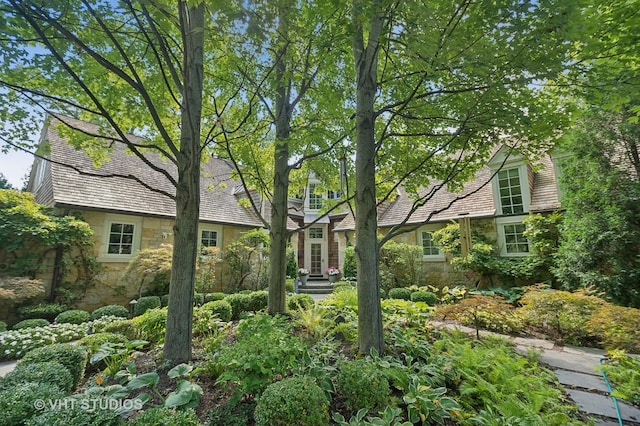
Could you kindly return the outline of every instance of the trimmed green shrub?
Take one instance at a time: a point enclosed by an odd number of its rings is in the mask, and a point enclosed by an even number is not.
[[[15,324],[12,328],[13,330],[17,330],[29,328],[42,327],[50,325],[49,321],[45,319],[41,318],[35,319],[29,319],[23,320]]]
[[[85,426],[89,425],[112,426],[123,426],[129,424],[114,410],[100,408],[100,404],[104,407],[108,405],[106,400],[103,402],[94,399],[90,400],[88,409],[82,409],[82,402],[76,399],[72,408],[70,400],[67,408],[63,406],[63,409],[57,410],[51,410],[49,409],[34,417],[25,423],[25,426]]]
[[[161,407],[157,407],[153,408],[147,409],[129,420],[127,424],[135,426],[198,426],[201,424],[194,410],[190,408],[182,410],[178,410]]]
[[[315,382],[314,378],[298,376],[284,379],[268,386],[258,400],[254,413],[256,426],[286,426],[294,424],[300,426],[313,426],[329,424],[329,405],[323,390]]]
[[[226,294],[221,292],[215,292],[213,293],[206,293],[204,296],[204,302],[207,303],[213,301],[219,300],[223,300],[226,296]]]
[[[393,288],[388,291],[388,297],[391,299],[411,300],[411,292],[409,289],[405,288]]]
[[[124,335],[127,339],[131,340],[135,340],[137,337],[137,330],[134,324],[131,320],[125,319],[119,319],[107,324],[103,326],[100,330],[96,329],[96,331],[99,331],[107,333],[112,333]]]
[[[147,311],[142,315],[135,317],[131,320],[137,331],[138,336],[143,339],[151,342],[160,343],[164,340],[166,328],[167,308],[155,308]]]
[[[416,302],[420,301],[425,303],[430,306],[435,306],[439,301],[438,297],[435,293],[426,291],[418,291],[411,293],[411,301]]]
[[[293,278],[287,278],[285,281],[286,292],[289,293],[293,293],[295,285],[294,284],[295,279]]]
[[[1,321],[0,322],[0,332],[6,331],[7,329],[7,324],[5,322]]]
[[[35,306],[24,306],[17,309],[17,314],[20,319],[31,319],[40,318],[47,319],[50,323],[55,319],[57,315],[67,310],[67,308],[65,305],[57,304],[40,304]]]
[[[62,364],[68,369],[72,376],[73,380],[73,384],[72,389],[75,389],[80,381],[83,377],[88,358],[87,352],[84,348],[66,343],[61,343],[37,348],[29,352],[18,362],[18,366],[27,364],[51,361],[56,361]]]
[[[333,285],[333,291],[336,292],[342,291],[346,289],[347,290],[352,290],[356,288],[355,285],[348,281],[339,281]]]
[[[315,301],[311,295],[307,294],[295,294],[288,298],[287,302],[287,306],[289,310],[300,310],[307,309],[311,307],[315,304]]]
[[[251,296],[248,294],[236,293],[225,296],[225,300],[232,306],[232,320],[238,320],[243,312],[247,312],[250,311],[251,301]]]
[[[160,296],[161,303],[161,307],[166,307],[168,306],[169,296],[170,295],[167,294]]]
[[[38,411],[34,404],[37,401],[52,401],[64,398],[66,394],[55,385],[47,383],[40,383],[28,382],[17,384],[16,386],[0,391],[0,425],[8,426],[19,425],[23,425],[26,420],[34,416]]]
[[[249,305],[249,311],[255,312],[266,309],[268,305],[268,292],[264,290],[258,290],[260,291],[255,291],[249,294],[250,298]]]
[[[33,382],[36,383],[47,383],[55,385],[62,391],[69,392],[73,390],[73,379],[68,369],[62,363],[55,361],[48,361],[44,362],[36,362],[28,364],[23,364],[17,365],[15,369],[7,374],[1,384],[1,388],[7,389],[21,383]]]
[[[337,377],[336,389],[345,399],[346,407],[355,412],[365,407],[369,411],[383,408],[388,403],[390,394],[390,387],[387,379],[376,365],[366,358],[360,360],[346,361],[341,364]]]
[[[120,305],[107,305],[93,311],[91,315],[91,320],[95,320],[104,316],[113,316],[125,318],[129,318],[129,313],[128,309]]]
[[[231,321],[232,315],[232,307],[230,303],[226,300],[213,300],[215,301],[207,302],[199,308],[201,309],[209,311],[213,314],[218,316],[221,320],[226,322]]]
[[[194,293],[194,297],[193,300],[194,306],[201,306],[205,303],[204,300],[205,299],[203,293]]]
[[[384,289],[380,288],[379,291],[381,300],[382,299],[388,298],[387,297],[387,293]]]
[[[80,324],[86,322],[90,320],[90,313],[86,311],[82,310],[68,310],[59,314],[55,319],[55,323],[63,323]]]
[[[145,297],[140,297],[137,301],[134,306],[133,315],[137,317],[145,313],[147,310],[161,307],[160,297],[156,296],[143,296]]]

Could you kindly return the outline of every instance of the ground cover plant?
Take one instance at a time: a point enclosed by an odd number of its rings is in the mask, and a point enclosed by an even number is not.
[[[488,306],[477,302],[478,298],[492,298],[485,295],[452,296],[452,291],[434,292],[440,300],[458,301],[435,308],[422,301],[387,299],[382,301],[385,353],[357,354],[357,297],[355,288],[344,286],[321,302],[311,303],[304,297],[291,297],[291,311],[288,315],[269,316],[261,310],[263,295],[244,294],[240,320],[231,320],[231,304],[228,300],[217,301],[194,309],[194,353],[198,354],[193,365],[182,364],[173,368],[162,359],[157,345],[165,329],[164,309],[151,309],[133,320],[109,317],[96,321],[94,328],[97,333],[85,337],[75,347],[83,356],[63,356],[71,362],[58,364],[50,352],[72,349],[47,349],[43,356],[29,355],[8,381],[32,399],[37,396],[36,387],[24,384],[40,380],[56,384],[55,388],[43,390],[69,395],[69,375],[61,374],[59,380],[49,380],[62,367],[72,371],[72,387],[80,383],[72,398],[120,398],[139,402],[142,408],[89,414],[70,410],[57,420],[48,413],[35,413],[26,406],[17,410],[28,424],[90,424],[93,420],[109,424],[177,424],[244,425],[299,424],[302,415],[311,424],[364,425],[399,425],[422,424],[461,425],[492,424],[567,425],[582,424],[585,420],[565,397],[553,373],[541,367],[535,360],[518,355],[505,340],[494,338],[476,339],[472,336],[438,330],[431,324],[439,309],[464,310],[467,303],[479,312],[492,310]],[[634,381],[624,381],[639,367],[620,357],[606,367],[621,396],[634,402]],[[153,337],[150,341],[129,340],[121,334],[113,334],[113,328]],[[499,297],[493,303],[512,314],[519,310]],[[597,307],[590,316],[603,324],[615,310],[610,309],[599,316]],[[85,376],[78,379],[80,364],[86,363],[86,352],[90,353]],[[498,317],[480,317],[490,325],[504,321]],[[549,290],[537,288],[529,291],[552,294]],[[550,309],[547,303],[536,309]],[[553,294],[552,301],[564,295]],[[68,327],[74,324],[49,325]]]

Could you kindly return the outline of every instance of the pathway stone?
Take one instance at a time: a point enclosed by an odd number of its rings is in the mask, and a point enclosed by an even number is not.
[[[15,368],[16,364],[16,363],[15,359],[14,361],[10,361],[0,362],[0,377],[3,377]]]
[[[609,391],[602,377],[589,374],[580,373],[559,369],[555,369],[554,371],[558,377],[560,383],[567,386],[578,386],[583,389],[602,392],[608,394]]]
[[[601,395],[584,391],[572,389],[566,389],[567,394],[575,401],[584,413],[602,416],[616,419],[617,415],[612,398]],[[637,408],[623,402],[618,401],[619,406],[622,419],[625,424],[629,422],[640,423],[640,409]]]

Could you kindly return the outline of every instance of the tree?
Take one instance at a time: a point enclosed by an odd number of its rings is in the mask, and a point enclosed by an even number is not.
[[[638,144],[640,136],[640,125],[628,122],[635,114],[628,110],[618,113],[592,109],[583,116],[568,134],[563,147],[569,154],[563,163],[561,176],[562,204],[566,210],[561,226],[561,243],[555,258],[556,264],[552,271],[566,289],[574,289],[593,286],[615,302],[640,308],[640,150]]]
[[[356,190],[355,199],[358,272],[359,350],[366,353],[371,349],[382,350],[382,333],[379,297],[378,253],[380,246],[393,237],[421,226],[434,214],[449,207],[434,209],[426,220],[412,221],[412,215],[428,203],[439,189],[459,190],[485,163],[497,146],[505,144],[533,159],[552,144],[558,129],[564,125],[567,110],[559,106],[558,97],[544,87],[545,83],[559,76],[566,66],[572,28],[571,24],[578,11],[573,2],[545,1],[521,1],[505,3],[460,1],[404,2],[352,0],[351,7],[356,88],[355,96]],[[377,236],[377,207],[382,203],[392,201],[401,186],[414,203],[402,221],[379,240]],[[457,201],[466,196],[462,192]]]
[[[1,173],[0,174],[0,189],[15,189],[8,181],[5,176]]]
[[[173,199],[176,204],[173,262],[164,356],[177,363],[191,359],[191,325],[199,211],[200,158],[208,139],[201,137],[204,61],[205,4],[200,1],[162,1],[150,3],[127,0],[120,2],[92,2],[85,0],[45,3],[6,0],[0,7],[4,19],[0,28],[2,48],[1,58],[4,65],[0,79],[1,112],[14,126],[2,128],[0,136],[7,145],[29,146],[28,134],[34,132],[34,114],[63,112],[101,125],[99,135],[74,130],[62,119],[61,129],[71,142],[94,156],[96,162],[106,160],[111,144],[124,143],[132,154],[136,155],[175,187],[175,193],[165,192],[133,176],[122,176]],[[176,173],[149,160],[144,154],[148,151],[155,152],[168,161]],[[133,130],[145,137],[144,142],[129,135]],[[210,137],[216,122],[207,122]],[[81,171],[95,174],[99,171]]]
[[[323,158],[329,155],[338,160],[332,150],[341,140],[340,133],[344,119],[342,93],[338,91],[341,73],[337,63],[342,63],[340,46],[334,47],[344,34],[336,23],[340,15],[331,1],[316,0],[297,4],[289,0],[279,0],[266,3],[243,2],[230,9],[229,25],[222,28],[230,55],[220,66],[230,70],[229,81],[230,91],[242,89],[244,102],[228,110],[218,109],[217,114],[224,119],[224,128],[230,132],[224,134],[224,155],[233,161],[247,192],[258,190],[270,209],[268,218],[257,203],[253,203],[254,211],[261,216],[270,238],[269,311],[272,315],[286,310],[286,248],[293,231],[287,228],[288,204],[291,180],[296,191],[300,191],[310,170],[327,183],[337,181],[337,168]],[[234,130],[243,127],[241,134]]]

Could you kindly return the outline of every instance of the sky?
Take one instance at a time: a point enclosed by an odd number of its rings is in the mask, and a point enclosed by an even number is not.
[[[8,153],[4,153],[0,152],[0,173],[2,173],[11,185],[19,189],[21,189],[24,185],[24,176],[28,173],[33,162],[33,156],[22,151],[13,151],[13,150]]]

